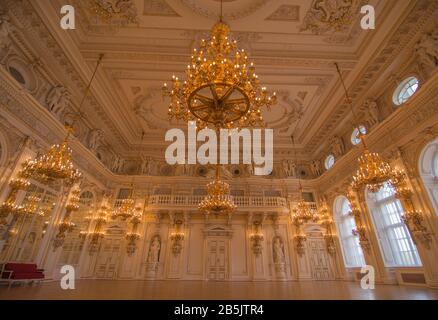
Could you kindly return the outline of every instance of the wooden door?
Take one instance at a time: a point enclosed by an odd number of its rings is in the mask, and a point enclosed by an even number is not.
[[[219,239],[212,239],[208,241],[208,248],[207,271],[207,276],[209,280],[225,280],[227,277],[227,265],[228,265],[227,261],[228,257],[227,253],[227,241]]]

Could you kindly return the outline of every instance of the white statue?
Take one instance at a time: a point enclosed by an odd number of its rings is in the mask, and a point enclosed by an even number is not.
[[[344,154],[344,146],[341,138],[337,136],[334,136],[331,140],[332,151],[335,157],[336,157],[340,156]]]
[[[149,157],[148,160],[148,164],[147,169],[148,175],[153,175],[157,173],[158,168],[158,164],[156,160],[155,160],[151,157]]]
[[[123,167],[124,163],[124,159],[120,158],[118,155],[114,155],[113,161],[112,164],[111,170],[116,173],[120,172]]]
[[[282,159],[282,166],[285,177],[295,177],[296,175],[296,164],[291,160]]]
[[[281,264],[285,263],[285,257],[283,249],[283,245],[281,240],[278,236],[274,238],[273,247],[273,255],[274,263]]]
[[[90,150],[95,151],[103,144],[104,134],[102,130],[98,129],[94,129],[90,131],[89,136],[88,145],[90,149]]]
[[[311,164],[311,170],[314,176],[320,176],[322,172],[321,169],[321,164],[319,160],[313,160]]]
[[[370,99],[365,102],[364,107],[365,117],[367,120],[370,126],[373,126],[379,123],[379,111],[377,103],[373,100]]]
[[[297,176],[296,171],[296,165],[292,160],[288,160],[289,164],[289,166],[291,174],[292,177],[296,177]]]
[[[9,36],[15,28],[11,25],[9,17],[5,15],[1,15],[3,16],[0,16],[0,49],[6,49],[10,46],[11,40]]]
[[[141,167],[140,170],[140,174],[142,174],[149,175],[150,167],[150,157],[142,157]]]
[[[49,110],[59,117],[61,117],[64,111],[67,107],[69,104],[70,99],[70,95],[68,91],[64,87],[60,86],[54,86],[49,92],[46,98],[46,102]]]
[[[254,175],[255,172],[254,167],[254,163],[252,163],[246,166],[247,168],[247,172],[250,177]]]
[[[419,63],[420,67],[427,71],[432,71],[438,64],[438,32],[435,28],[435,30],[429,33],[423,34],[419,41],[415,46],[414,51]]]
[[[160,238],[157,234],[153,239],[150,246],[148,255],[147,262],[152,263],[160,262],[159,261],[159,257],[161,245]]]
[[[187,162],[183,164],[183,175],[188,176],[192,175],[191,174],[191,168],[190,166]]]

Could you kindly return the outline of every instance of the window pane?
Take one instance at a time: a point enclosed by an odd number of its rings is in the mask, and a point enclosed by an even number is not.
[[[368,195],[368,204],[370,208],[375,226],[377,231],[380,244],[386,264],[392,266],[420,266],[421,262],[415,245],[406,226],[402,220],[403,210],[402,206],[399,200],[395,198],[394,190],[387,184],[374,195]]]
[[[358,237],[357,237],[352,234],[352,230],[356,229],[356,225],[353,217],[349,215],[350,209],[350,203],[344,196],[335,201],[335,214],[337,226],[339,233],[340,240],[343,252],[344,260],[347,267],[359,267],[365,265],[365,262],[362,250],[360,246]]]

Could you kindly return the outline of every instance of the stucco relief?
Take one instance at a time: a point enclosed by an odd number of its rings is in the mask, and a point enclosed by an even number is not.
[[[71,95],[65,87],[61,86],[54,86],[49,92],[46,97],[46,103],[49,111],[53,113],[60,119],[61,119],[63,115],[66,110],[70,105]]]
[[[294,124],[303,116],[303,112],[304,108],[302,100],[299,98],[292,97],[290,93],[286,91],[279,91],[277,94],[279,102],[270,112],[264,112],[264,118],[268,127],[271,128],[276,129],[280,135],[289,137]]]
[[[315,34],[323,34],[327,32],[342,32],[348,30],[352,23],[356,15],[360,0],[313,0],[310,10],[307,12],[302,25],[299,31],[309,31]]]
[[[168,117],[166,108],[162,107],[162,103],[163,104],[159,89],[151,89],[145,94],[137,97],[134,102],[134,112],[138,115],[149,130],[163,130],[169,127]]]
[[[12,42],[10,36],[15,29],[15,28],[10,22],[10,18],[6,15],[1,15],[0,18],[0,55],[3,56],[8,50]]]
[[[342,138],[336,135],[329,140],[329,142],[331,146],[331,150],[333,154],[335,157],[339,157],[343,155],[345,152],[345,147]]]
[[[433,31],[423,34],[418,42],[414,45],[414,53],[417,59],[417,63],[424,73],[425,73],[429,76],[435,71],[438,65],[438,30],[434,29]]]
[[[376,101],[372,99],[367,99],[361,108],[362,113],[363,112],[364,116],[363,118],[366,123],[361,125],[365,125],[367,128],[371,128],[378,124],[380,119],[380,114],[379,107]]]

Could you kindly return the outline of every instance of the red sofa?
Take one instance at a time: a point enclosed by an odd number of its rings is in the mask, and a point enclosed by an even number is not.
[[[42,269],[37,269],[37,264],[14,263],[6,263],[1,271],[2,271],[1,276],[2,279],[15,280],[39,280],[44,279],[44,274]]]

